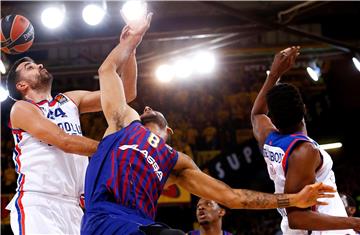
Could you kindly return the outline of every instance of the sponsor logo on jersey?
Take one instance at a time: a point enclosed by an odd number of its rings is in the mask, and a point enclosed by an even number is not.
[[[63,104],[67,102],[68,102],[67,96],[66,98],[65,96],[60,94],[61,95],[56,96],[55,99],[59,104]]]
[[[132,149],[141,153],[144,157],[144,158],[148,164],[152,166],[153,169],[159,180],[160,181],[162,180],[163,174],[161,170],[160,169],[159,165],[158,165],[153,157],[149,155],[148,151],[146,150],[142,150],[138,148],[138,145],[123,145],[118,148],[121,150],[123,150]]]

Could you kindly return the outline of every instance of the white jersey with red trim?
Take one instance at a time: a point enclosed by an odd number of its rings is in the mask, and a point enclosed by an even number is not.
[[[322,159],[322,166],[316,171],[316,182],[322,182],[335,188],[336,190],[335,176],[332,170],[333,162],[329,154],[324,150],[313,140],[307,136],[299,133],[288,135],[283,135],[278,132],[274,131],[267,136],[263,149],[263,155],[266,162],[269,175],[275,186],[275,193],[284,193],[284,189],[286,177],[286,173],[288,166],[288,158],[295,147],[302,142],[309,142],[316,146],[320,152]],[[347,213],[338,193],[335,193],[335,198],[320,199],[326,202],[330,205],[313,207],[317,212],[334,216],[338,216],[347,217]],[[308,230],[293,230],[289,228],[286,210],[283,208],[278,210],[283,217],[281,225],[282,232],[285,234],[309,234]],[[312,234],[320,235],[321,234],[355,234],[354,230],[332,230],[330,231],[312,231]]]
[[[67,153],[54,146],[52,146],[35,138],[25,131],[17,129],[12,130],[14,136],[15,146],[13,157],[15,164],[15,168],[18,174],[17,189],[18,192],[36,192],[75,198],[79,199],[84,189],[84,183],[86,168],[88,164],[88,158],[80,155]],[[36,104],[31,102],[38,107],[47,118],[61,128],[67,133],[73,135],[82,135],[79,117],[79,112],[77,107],[66,95],[58,94],[51,102],[43,101]]]

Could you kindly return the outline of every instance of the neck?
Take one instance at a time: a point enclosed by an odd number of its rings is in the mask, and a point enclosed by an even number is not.
[[[27,92],[27,94],[23,97],[26,99],[34,101],[35,103],[39,102],[43,100],[51,100],[52,98],[52,97],[49,90],[45,91],[44,91],[31,90]]]
[[[222,224],[220,219],[219,221],[211,223],[212,224],[201,225],[200,228],[200,234],[203,235],[222,235]]]
[[[305,135],[307,135],[306,124],[305,125],[305,120],[303,119],[300,123],[293,127],[289,128],[287,128],[279,129],[280,133],[286,134],[290,134],[298,132],[302,132]]]

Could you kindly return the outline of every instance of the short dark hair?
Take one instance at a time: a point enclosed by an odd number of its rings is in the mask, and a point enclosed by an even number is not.
[[[300,93],[298,89],[294,86],[290,84],[284,83],[279,83],[269,90],[266,96],[266,99],[269,111],[269,115],[272,120],[277,128],[281,129],[285,129],[292,128],[299,124],[304,117],[305,113],[305,109],[303,101]]]
[[[17,68],[21,63],[26,62],[34,62],[34,60],[29,57],[24,57],[20,59],[16,61],[15,61],[9,70],[7,77],[6,85],[9,92],[9,96],[14,100],[18,100],[22,99],[22,95],[21,94],[16,88],[16,84],[18,81],[18,74],[16,71]]]

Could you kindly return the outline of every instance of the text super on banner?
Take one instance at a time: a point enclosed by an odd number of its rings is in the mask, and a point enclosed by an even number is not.
[[[201,167],[204,171],[209,172],[210,175],[230,185],[231,187],[264,190],[271,192],[273,191],[273,184],[268,175],[265,162],[255,139],[251,139],[240,144],[235,148],[231,150],[225,150],[217,156],[202,166]]]

